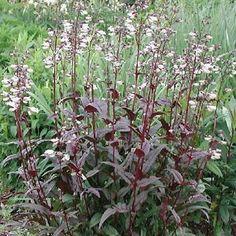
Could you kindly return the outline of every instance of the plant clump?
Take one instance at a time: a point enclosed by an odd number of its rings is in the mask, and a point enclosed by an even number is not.
[[[234,74],[235,68],[233,53],[218,56],[219,45],[211,44],[212,37],[208,32],[193,30],[186,39],[186,46],[182,53],[177,53],[173,46],[175,27],[180,21],[176,7],[167,8],[144,1],[136,1],[135,5],[116,4],[114,8],[114,24],[109,24],[94,12],[93,6],[82,2],[75,5],[74,18],[65,13],[64,19],[59,18],[55,19],[55,27],[49,29],[48,36],[43,42],[44,58],[43,62],[48,75],[47,80],[51,88],[49,108],[31,92],[36,88],[29,76],[34,73],[27,65],[19,64],[12,66],[14,76],[3,80],[3,99],[14,114],[17,131],[20,166],[17,172],[24,184],[24,200],[15,204],[16,214],[25,216],[25,225],[30,229],[35,222],[42,235],[73,235],[77,232],[86,235],[186,235],[190,233],[212,233],[211,226],[204,232],[191,226],[195,223],[209,225],[210,217],[211,197],[205,190],[203,179],[206,167],[214,168],[214,161],[221,159],[222,153],[221,145],[226,142],[224,136],[218,135],[217,123],[223,106],[220,100],[225,79]],[[40,137],[32,138],[32,117],[38,115],[46,116],[50,121],[51,137],[46,139]],[[47,1],[48,6],[56,5],[62,13],[67,7],[54,1]],[[206,129],[206,121],[209,117],[212,121],[211,127]],[[12,160],[6,159],[4,165]],[[122,11],[119,17],[116,11]],[[14,220],[7,225],[15,224]],[[204,146],[200,140],[205,140]]]

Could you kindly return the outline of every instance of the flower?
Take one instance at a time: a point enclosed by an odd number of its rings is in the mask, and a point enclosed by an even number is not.
[[[4,90],[2,94],[3,95],[3,99],[10,108],[9,109],[11,112],[15,111],[19,108],[22,103],[26,104],[30,101],[30,97],[27,96],[28,90],[31,88],[32,82],[30,78],[30,73],[32,73],[32,71],[27,65],[23,65],[19,64],[20,65],[12,65],[12,67],[15,71],[13,76],[9,78],[4,78],[2,82]]]
[[[34,113],[38,113],[39,111],[39,109],[35,107],[29,107],[28,110],[28,114],[31,115]]]
[[[51,150],[49,149],[45,151],[44,154],[41,155],[49,158],[51,158],[55,157],[56,154],[54,150]]]
[[[49,5],[54,5],[58,3],[58,0],[44,0],[45,3]]]
[[[213,160],[217,160],[221,158],[221,150],[219,149],[214,149],[216,150],[211,150],[211,159]]]
[[[216,110],[216,106],[212,105],[207,105],[207,110],[211,112],[215,111]]]
[[[208,73],[206,74],[212,73],[213,69],[213,65],[209,63],[205,63],[207,64],[203,64],[201,70],[203,71],[201,72]]]
[[[210,135],[209,135],[204,138],[204,139],[209,142],[212,141],[213,137]]]
[[[66,154],[63,155],[62,161],[69,161],[70,159],[70,155],[66,153]]]

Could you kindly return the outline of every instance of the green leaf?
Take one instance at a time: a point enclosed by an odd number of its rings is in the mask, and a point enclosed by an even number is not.
[[[208,169],[213,173],[219,177],[223,178],[223,175],[221,171],[217,165],[215,161],[210,161],[212,160],[208,161],[207,166]]]
[[[89,223],[89,227],[91,228],[97,225],[100,221],[102,214],[101,213],[97,213],[93,215]]]
[[[106,225],[105,227],[104,225],[103,233],[104,231],[105,235],[110,236],[118,236],[119,234],[115,228],[110,225]]]
[[[219,211],[221,218],[226,225],[229,221],[229,217],[230,217],[228,209],[226,205],[221,205]]]
[[[44,137],[47,133],[48,132],[47,128],[44,128],[40,133],[40,138]]]
[[[63,197],[63,202],[71,203],[75,198],[73,198],[75,197],[70,194],[65,194]]]
[[[231,133],[232,129],[232,119],[231,115],[230,110],[225,107],[223,107],[222,111],[225,121],[227,125],[227,127],[230,133]]]
[[[214,235],[217,236],[222,236],[222,225],[219,223],[217,223],[214,228]]]
[[[10,132],[13,137],[15,137],[17,133],[17,127],[13,125],[13,126],[10,127]]]

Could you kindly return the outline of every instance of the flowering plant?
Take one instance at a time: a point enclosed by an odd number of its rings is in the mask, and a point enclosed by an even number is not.
[[[18,171],[26,187],[27,201],[14,207],[30,209],[30,216],[24,224],[30,226],[33,221],[38,223],[40,230],[46,234],[63,235],[73,235],[75,231],[88,235],[153,235],[157,233],[160,235],[196,233],[212,233],[211,228],[206,232],[190,226],[196,222],[209,224],[210,198],[205,189],[205,185],[202,179],[206,167],[215,174],[213,161],[222,157],[219,145],[225,142],[224,137],[216,135],[219,112],[222,107],[220,98],[225,77],[235,73],[235,63],[231,53],[223,56],[216,55],[220,45],[210,44],[212,37],[193,30],[188,36],[183,53],[178,54],[171,46],[175,32],[173,25],[179,21],[176,8],[171,9],[173,16],[169,17],[169,9],[155,8],[146,1],[139,1],[131,7],[116,3],[114,11],[122,10],[124,14],[115,20],[116,24],[107,26],[103,20],[86,10],[86,4],[76,3],[75,7],[77,14],[76,18],[63,20],[57,19],[57,28],[50,29],[43,44],[45,69],[50,74],[51,98],[50,110],[41,105],[42,110],[29,106],[32,84],[30,77],[31,70],[26,65],[20,64],[14,65],[14,76],[3,80],[3,99],[15,115],[19,151],[22,165]],[[39,112],[51,119],[52,137],[32,142],[30,133],[24,135],[23,130],[25,126],[31,128],[30,117],[33,112]],[[209,132],[204,130],[205,120],[210,117],[212,121]],[[58,4],[54,1],[47,1],[48,5]],[[219,81],[221,86],[217,88],[214,81]],[[203,146],[200,140],[205,138],[206,142]],[[207,136],[211,131],[212,137]],[[191,216],[194,211],[196,216]]]

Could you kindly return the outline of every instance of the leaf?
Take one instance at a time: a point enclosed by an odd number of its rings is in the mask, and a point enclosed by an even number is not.
[[[189,201],[190,203],[201,202],[206,202],[210,203],[209,199],[207,199],[207,197],[201,194],[196,194],[194,195],[189,197]]]
[[[146,140],[145,141],[143,144],[142,149],[144,152],[146,156],[150,151],[151,146],[150,141]]]
[[[173,176],[175,180],[178,184],[182,184],[183,182],[183,177],[180,172],[175,169],[167,169]]]
[[[97,108],[92,104],[91,103],[89,104],[85,107],[85,111],[89,113],[98,112]]]
[[[232,119],[231,115],[230,110],[225,107],[223,107],[222,110],[223,115],[226,122],[227,127],[230,133],[232,132]]]
[[[89,223],[89,227],[91,228],[95,226],[99,223],[100,220],[102,215],[100,214],[102,213],[95,213],[92,217]]]
[[[96,130],[96,137],[99,138],[103,138],[106,134],[111,132],[112,130],[112,128],[108,128],[110,127],[106,128],[101,128]]]
[[[106,225],[103,230],[103,233],[104,231],[105,235],[110,236],[119,236],[119,234],[115,228],[110,225]]]
[[[221,171],[217,165],[215,161],[209,160],[207,163],[207,168],[213,173],[219,177],[223,178],[223,175]]]
[[[124,117],[121,117],[117,122],[115,125],[115,130],[122,132],[129,132],[130,130],[130,126],[129,128],[130,123],[128,119]]]
[[[12,160],[14,160],[20,158],[20,154],[18,152],[17,154],[13,154],[6,157],[1,163],[1,165],[2,167],[6,165],[6,163]]]
[[[101,162],[107,165],[109,165],[113,167],[114,167],[117,172],[117,173],[126,183],[130,185],[133,180],[134,180],[134,175],[133,177],[132,173],[128,172],[126,172],[122,166],[111,162]]]
[[[89,178],[97,174],[99,171],[98,169],[92,169],[94,170],[90,170],[88,173],[87,171],[86,178]]]
[[[13,137],[15,137],[17,133],[17,129],[16,126],[12,125],[11,127],[10,125],[10,132]]]
[[[209,152],[205,151],[192,151],[187,153],[186,153],[188,157],[192,157],[191,158],[196,160],[198,159],[201,159],[209,157],[210,153],[209,155]]]
[[[220,205],[220,209],[219,210],[221,218],[226,225],[229,221],[230,216],[229,213],[228,207],[225,205]]]
[[[136,117],[136,115],[133,111],[126,107],[123,107],[123,108],[127,113],[129,120],[133,121]]]
[[[115,89],[111,88],[110,90],[112,98],[113,100],[114,98],[114,100],[119,98],[119,92]]]
[[[165,145],[159,145],[159,146],[150,151],[147,155],[146,155],[144,164],[143,169],[144,173],[147,173],[155,163],[156,160],[158,156],[162,150],[162,149],[166,147]]]
[[[100,221],[99,225],[99,229],[100,229],[105,221],[111,216],[115,214],[117,210],[113,208],[108,208],[103,214]]]
[[[142,191],[136,196],[135,203],[135,210],[138,211],[141,207],[146,200],[147,202],[148,192],[149,191]]]
[[[139,186],[141,188],[145,187],[151,184],[158,184],[163,187],[163,185],[160,180],[161,179],[155,176],[151,176],[148,178],[144,178],[140,180],[137,182],[137,186]]]
[[[167,218],[168,204],[168,198],[166,197],[162,200],[160,208],[160,216],[163,221],[166,222]]]
[[[181,222],[181,218],[180,217],[175,210],[174,208],[173,210],[173,208],[169,206],[168,208],[171,212],[174,217],[177,224],[178,226]]]
[[[99,198],[100,198],[100,194],[98,190],[99,189],[93,188],[92,187],[87,189],[86,190],[85,192],[94,194],[96,196]]]
[[[33,203],[18,203],[20,204],[15,204],[14,207],[19,208],[30,208],[32,210],[37,211],[43,214],[50,215],[53,213],[47,208],[41,205]]]
[[[145,156],[145,154],[143,150],[139,148],[136,148],[134,154],[135,152],[135,155],[139,158],[141,158]]]
[[[124,203],[120,203],[120,202],[116,204],[115,208],[117,211],[117,212],[121,213],[125,213],[129,211],[129,210],[128,206]]]
[[[28,92],[30,96],[34,98],[38,103],[38,105],[41,109],[42,110],[46,113],[44,114],[51,115],[53,112],[50,107],[47,101],[43,95],[38,87],[34,84],[33,84],[32,88],[34,89],[34,93],[30,92]]]
[[[60,236],[61,234],[67,227],[67,226],[65,222],[61,224],[56,230],[53,235],[54,236]]]

